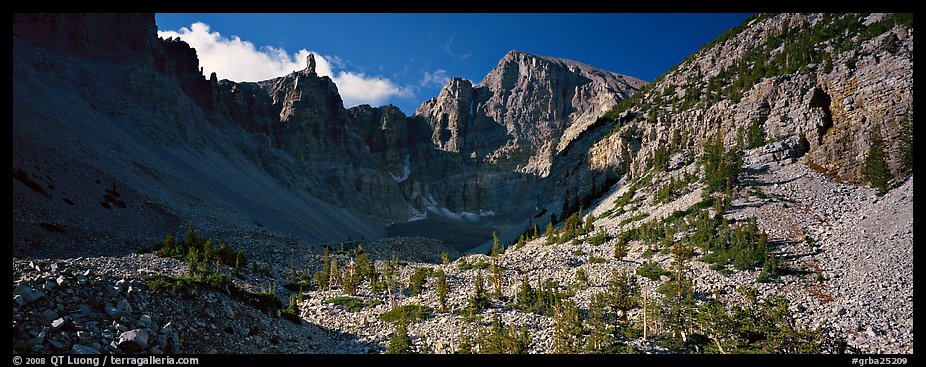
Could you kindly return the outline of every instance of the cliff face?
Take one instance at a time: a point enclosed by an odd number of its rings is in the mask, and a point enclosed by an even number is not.
[[[477,85],[458,78],[451,80],[435,99],[424,102],[416,111],[415,117],[425,120],[432,130],[431,141],[438,148],[515,171],[544,177],[548,175],[554,154],[562,149],[605,111],[643,86],[645,82],[638,79],[598,69],[575,61],[538,56],[512,50],[502,58],[497,66]]]
[[[898,139],[901,121],[912,118],[913,29],[889,15],[825,14],[779,14],[761,16],[728,33],[690,57],[651,84],[618,110],[625,118],[617,123],[614,117],[586,137],[588,149],[569,151],[552,173],[556,196],[575,203],[591,200],[604,188],[600,184],[603,179],[616,180],[626,171],[638,176],[646,172],[657,148],[666,146],[672,155],[670,165],[689,161],[699,153],[705,139],[719,134],[727,146],[733,146],[754,122],[758,123],[768,144],[760,149],[775,159],[800,160],[835,179],[863,184],[865,160],[870,144],[869,137],[872,130],[879,128],[889,152],[888,164],[895,173],[900,170]]]
[[[34,145],[16,143],[14,165],[31,174],[40,166],[26,156],[56,156],[79,161],[82,171],[94,171],[128,190],[137,190],[137,199],[155,204],[169,223],[191,222],[238,223],[237,228],[264,227],[314,240],[336,240],[383,236],[393,224],[403,226],[388,233],[430,234],[406,227],[420,223],[443,226],[449,234],[462,227],[469,245],[488,239],[493,228],[503,230],[534,214],[543,203],[544,182],[555,153],[591,124],[597,116],[640,87],[644,82],[571,61],[541,57],[512,50],[478,86],[458,78],[451,81],[435,99],[424,102],[412,119],[393,106],[344,108],[336,86],[330,78],[316,75],[311,57],[303,70],[259,83],[237,83],[203,75],[194,49],[179,39],[157,39],[153,15],[49,14],[21,14],[14,16],[14,90],[14,133],[19,142],[40,141]],[[76,89],[54,103],[69,113],[58,116],[43,113],[40,99],[54,100],[55,88]],[[73,192],[90,191],[85,182],[69,182],[63,177],[57,187]],[[89,229],[68,216],[61,218],[38,216],[67,227]],[[77,132],[70,139],[41,128],[54,125]],[[24,190],[21,208],[34,207],[37,200]],[[34,210],[14,220],[37,226]],[[115,148],[94,144],[90,141],[112,141]],[[148,235],[169,231],[156,225]],[[102,224],[100,232],[116,231]],[[36,115],[49,120],[37,124]]]

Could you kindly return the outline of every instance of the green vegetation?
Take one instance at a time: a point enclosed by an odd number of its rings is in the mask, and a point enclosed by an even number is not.
[[[615,310],[620,311],[620,321],[623,326],[629,325],[627,318],[628,312],[640,306],[640,287],[634,275],[622,271],[614,273],[609,281],[607,291],[607,305]]]
[[[407,326],[403,323],[399,323],[396,327],[395,331],[390,338],[386,353],[389,354],[414,354],[412,347],[412,341],[408,335]]]
[[[695,225],[697,229],[694,235],[689,237],[689,243],[707,249],[708,253],[701,257],[701,260],[708,263],[725,265],[732,262],[735,269],[742,270],[751,270],[758,266],[766,267],[765,263],[770,257],[767,245],[767,235],[758,229],[755,218],[751,218],[748,222],[734,225],[730,225],[725,218],[709,218],[706,212],[700,215]]]
[[[464,258],[462,258],[457,261],[459,263],[457,266],[459,270],[482,270],[488,268],[490,264],[482,259],[476,260],[478,261],[469,262]]]
[[[889,182],[893,177],[888,166],[885,159],[884,142],[881,136],[880,127],[875,127],[870,134],[870,145],[868,153],[866,157],[865,174],[872,187],[877,189],[879,196],[884,195],[888,190],[888,186]]]
[[[580,311],[574,301],[570,300],[564,300],[555,307],[553,324],[554,340],[554,353],[561,354],[575,354],[580,352],[583,346],[583,341],[582,336],[584,332],[582,323],[583,319]]]
[[[415,269],[414,273],[410,276],[409,281],[409,289],[412,295],[417,295],[421,293],[424,285],[428,277],[436,275],[435,271],[430,268],[423,267]]]
[[[548,225],[547,232],[543,235],[547,237],[545,244],[547,245],[558,244],[564,244],[577,237],[587,234],[593,226],[590,221],[594,219],[591,218],[583,224],[582,217],[582,211],[580,207],[579,210],[573,213],[564,220],[563,225],[560,229],[555,228],[552,222]]]
[[[515,243],[515,248],[520,248],[528,242],[532,241],[540,237],[539,228],[536,224],[532,224],[530,220],[528,222],[527,229],[520,235]]]
[[[758,292],[750,288],[745,288],[740,291],[746,299],[746,303],[728,306],[714,299],[698,307],[693,323],[695,327],[685,347],[693,349],[696,345],[707,353],[785,353],[789,354],[808,353],[843,353],[847,347],[844,339],[828,337],[825,329],[803,330],[797,328],[788,309],[788,303],[782,295],[761,299],[757,298]]]
[[[913,112],[911,108],[907,113],[904,118],[900,123],[900,132],[898,136],[898,148],[900,156],[900,161],[901,165],[900,170],[902,175],[910,174],[913,170],[913,129],[912,125],[913,119]]]
[[[502,284],[504,280],[504,269],[501,265],[493,264],[490,268],[491,278],[490,280],[493,286],[494,292],[494,297],[498,298],[502,298]]]
[[[475,281],[475,290],[473,296],[468,298],[468,304],[464,312],[465,315],[472,316],[479,314],[482,310],[490,307],[491,305],[485,290],[484,279],[481,271],[477,273]]]
[[[612,239],[612,236],[605,231],[600,228],[595,234],[587,238],[587,242],[594,246],[599,246],[603,244]]]
[[[704,145],[704,152],[699,163],[703,166],[704,174],[703,179],[707,186],[708,192],[720,192],[738,183],[738,176],[742,168],[743,160],[741,151],[734,147],[725,150],[722,138],[718,136],[708,138]]]
[[[231,297],[269,314],[280,311],[289,319],[299,323],[298,317],[293,317],[296,309],[296,296],[292,297],[288,306],[284,308],[282,303],[276,297],[274,282],[257,293],[250,292],[235,284],[231,276],[222,272],[220,268],[223,264],[228,265],[233,264],[232,259],[239,264],[244,260],[244,256],[224,245],[217,248],[212,247],[212,241],[204,239],[201,235],[193,233],[192,225],[187,230],[186,240],[182,242],[174,241],[173,236],[168,235],[160,246],[155,247],[159,256],[182,257],[188,264],[187,272],[180,276],[157,274],[145,276],[146,288],[152,292],[159,293],[165,292],[180,294],[186,297],[196,297],[201,289],[226,293]]]
[[[646,218],[650,215],[648,212],[642,212],[627,218],[626,218],[619,223],[619,225],[623,225],[642,220]]]
[[[199,234],[194,233],[192,224],[187,228],[185,240],[181,241],[175,240],[174,235],[167,235],[162,243],[155,246],[155,252],[158,257],[171,257],[178,258],[185,257],[188,262],[191,257],[204,261],[217,263],[221,266],[234,266],[239,268],[247,263],[247,258],[243,253],[231,249],[225,242],[214,248],[212,240],[207,240]]]
[[[588,262],[592,264],[599,264],[606,263],[607,261],[607,259],[600,257],[592,255],[588,257]]]
[[[689,184],[694,182],[697,180],[697,176],[687,173],[678,180],[675,179],[675,177],[671,177],[669,182],[657,189],[653,197],[654,204],[668,203],[689,191],[686,190]]]
[[[554,309],[567,295],[559,290],[560,286],[555,280],[548,279],[540,285],[538,289],[534,289],[525,278],[517,295],[517,307],[523,312],[528,312],[548,316],[552,315]]]
[[[757,148],[765,145],[765,134],[763,129],[758,120],[753,120],[749,127],[746,137],[746,148],[749,149]]]
[[[325,300],[325,304],[326,303],[337,305],[344,307],[347,311],[352,312],[357,312],[365,308],[369,307],[373,307],[382,303],[381,301],[375,299],[367,300],[366,301],[360,298],[348,296],[339,296]]]
[[[429,307],[421,305],[410,304],[396,307],[380,316],[380,319],[388,322],[407,325],[409,323],[418,321],[430,317],[433,310]]]
[[[459,349],[456,353],[499,354],[524,354],[529,352],[532,341],[526,328],[517,328],[503,324],[498,315],[494,315],[493,321],[491,327],[480,328],[477,333],[478,336],[473,341],[465,332]]]
[[[584,288],[588,286],[588,278],[586,273],[584,269],[582,268],[577,268],[575,274],[577,283],[580,288]]]
[[[677,243],[672,246],[673,260],[670,280],[659,286],[659,292],[664,294],[662,309],[663,324],[672,332],[672,336],[677,338],[691,331],[691,321],[694,316],[695,303],[692,282],[688,274],[690,268],[688,260],[691,256],[691,249],[684,245]]]
[[[629,249],[628,250],[627,236],[619,236],[617,241],[614,244],[613,257],[617,259],[621,259],[625,257],[628,253]]]
[[[319,290],[330,290],[330,282],[331,264],[330,247],[326,245],[323,248],[323,256],[322,260],[323,266],[323,271],[315,273],[314,278]]]
[[[669,159],[670,157],[670,153],[664,142],[661,141],[656,143],[657,147],[654,152],[653,157],[653,169],[657,171],[664,171],[668,170]]]
[[[438,312],[447,312],[448,309],[447,304],[447,299],[448,287],[445,272],[441,269],[436,270],[437,282],[437,292],[439,303],[439,307]]]
[[[661,267],[658,263],[654,262],[646,262],[636,269],[636,274],[645,277],[654,281],[658,281],[663,274],[667,276],[671,274]]]

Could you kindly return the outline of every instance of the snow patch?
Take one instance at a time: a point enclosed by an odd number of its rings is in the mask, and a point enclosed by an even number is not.
[[[482,211],[478,214],[465,211],[458,213],[456,213],[446,208],[438,206],[436,201],[429,192],[424,198],[425,209],[450,220],[459,222],[466,221],[475,223],[479,221]]]
[[[404,172],[403,175],[398,177],[389,172],[390,176],[398,183],[401,183],[408,179],[410,175],[410,156],[407,154],[405,158]]]

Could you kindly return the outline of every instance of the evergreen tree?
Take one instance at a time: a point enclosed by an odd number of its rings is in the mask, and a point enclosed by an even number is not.
[[[623,325],[628,325],[627,312],[640,306],[640,287],[634,275],[624,271],[613,273],[608,285],[609,304],[613,308],[620,311],[620,319]]]
[[[399,323],[396,327],[395,331],[390,338],[386,353],[389,354],[413,354],[412,347],[412,341],[408,335],[406,323]]]
[[[323,271],[315,273],[315,280],[320,290],[330,290],[329,281],[330,273],[330,247],[326,245],[323,248],[323,256],[322,260],[323,266]]]
[[[548,225],[544,234],[544,237],[546,237],[545,245],[550,245],[554,243],[555,243],[556,239],[556,231],[555,231],[553,222],[551,221]]]
[[[670,152],[666,148],[663,141],[656,143],[659,145],[656,149],[654,153],[653,158],[654,169],[657,171],[665,171],[668,169],[668,165]]]
[[[617,237],[617,239],[614,244],[614,249],[613,254],[614,258],[619,259],[623,259],[628,253],[627,238],[623,235]]]
[[[587,216],[586,219],[582,232],[585,234],[591,233],[594,228],[594,223],[595,217],[590,212]]]
[[[866,160],[865,173],[872,187],[878,189],[878,195],[884,195],[888,189],[888,183],[892,176],[886,162],[883,139],[882,139],[879,127],[875,127],[870,134],[870,146]]]
[[[494,290],[494,296],[499,299],[502,295],[502,286],[504,279],[504,268],[496,264],[492,264],[491,268],[492,276],[492,282]]]
[[[592,353],[601,353],[609,350],[614,342],[614,328],[611,321],[611,310],[609,296],[604,292],[597,292],[592,297],[589,306],[587,323],[589,331],[589,336],[586,341],[585,351]]]
[[[913,113],[910,109],[900,124],[900,133],[898,137],[898,142],[900,155],[901,169],[904,174],[912,172],[913,168],[913,128],[912,124],[913,118]]]
[[[517,296],[518,307],[523,310],[525,310],[535,303],[535,296],[534,291],[528,282],[527,278],[523,278],[522,283]]]
[[[747,147],[751,149],[763,146],[765,143],[765,135],[763,130],[758,120],[753,120],[748,130],[747,135]]]
[[[491,305],[485,291],[484,279],[481,271],[479,271],[475,280],[475,290],[474,295],[469,298],[469,304],[465,312],[470,315],[475,315],[481,312],[481,310],[488,308]]]
[[[554,334],[554,353],[561,354],[575,354],[579,352],[583,346],[583,333],[582,318],[579,309],[573,300],[563,300],[555,309],[553,324]]]
[[[687,340],[687,334],[691,326],[690,322],[694,305],[694,293],[691,279],[688,275],[689,269],[688,259],[690,259],[692,250],[686,246],[677,243],[673,245],[673,262],[671,279],[660,287],[660,291],[666,296],[663,298],[664,306],[663,323],[671,330],[674,337],[680,338],[684,341]]]
[[[448,287],[445,272],[441,269],[437,269],[437,291],[439,302],[439,307],[438,312],[448,312],[447,303],[447,297]]]
[[[495,257],[501,253],[502,251],[500,247],[499,239],[496,231],[493,231],[492,235],[493,241],[493,246],[491,250],[491,257]]]

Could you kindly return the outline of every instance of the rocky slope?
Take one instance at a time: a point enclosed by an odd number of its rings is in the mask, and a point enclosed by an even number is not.
[[[795,352],[805,347],[828,352],[913,353],[913,177],[901,158],[902,123],[912,124],[912,24],[893,14],[854,15],[779,14],[759,16],[716,40],[622,103],[622,88],[640,87],[634,80],[568,61],[512,52],[479,84],[452,79],[437,99],[425,102],[411,119],[392,106],[344,108],[330,79],[317,77],[311,68],[261,83],[233,83],[199,75],[194,51],[176,39],[152,42],[151,52],[83,40],[83,36],[125,25],[122,20],[76,16],[14,16],[13,350],[19,352],[247,352],[364,353],[385,351],[396,325],[379,318],[396,305],[439,306],[436,277],[428,277],[420,294],[412,294],[410,279],[419,268],[441,269],[447,274],[449,310],[408,324],[413,346],[441,353],[458,351],[465,336],[476,339],[494,318],[529,332],[529,352],[553,352],[562,338],[557,313],[529,312],[517,304],[522,279],[537,287],[549,278],[576,303],[585,326],[598,308],[591,303],[617,270],[628,270],[650,302],[646,318],[639,306],[628,311],[629,323],[610,335],[623,350],[650,353],[715,351],[743,346],[731,327],[711,328],[710,304],[749,305],[747,287],[764,297],[782,296],[788,303],[758,302],[749,307],[771,307],[781,331],[820,330],[812,339],[785,340],[778,351]],[[245,269],[218,265],[218,272],[249,293],[273,288],[280,303],[295,295],[296,322],[281,320],[279,311],[263,312],[225,290],[193,287],[194,297],[148,288],[148,274],[181,275],[191,270],[182,260],[129,252],[192,221],[211,237],[226,241],[251,259]],[[479,254],[462,257],[441,241],[403,238],[375,241],[369,239],[424,231],[476,243],[485,238],[486,224],[519,235],[528,223],[544,225],[552,213],[561,219],[581,206],[591,231],[557,244],[545,235],[491,258]],[[352,293],[335,280],[333,290],[319,290],[314,281],[286,289],[303,270],[308,276],[323,269],[320,241],[359,239],[382,275],[393,257],[396,283],[387,292],[367,279]],[[744,148],[744,168],[728,191],[710,194],[699,159],[710,136],[721,136],[725,146]],[[731,230],[753,219],[765,237],[759,264],[713,261]],[[895,178],[884,196],[867,187],[863,169],[872,129],[880,129],[887,146],[887,164]],[[673,301],[666,293],[680,279],[690,279],[693,293],[683,336],[671,336]],[[464,315],[480,274],[491,293],[491,262],[503,268],[500,295],[489,295],[487,308],[472,316]],[[644,277],[652,262],[673,270],[672,244],[689,244],[693,253],[682,273]],[[340,269],[357,269],[350,245],[331,245]],[[368,307],[351,311],[330,299],[350,292]],[[704,218],[714,218],[708,244],[697,244]],[[765,138],[753,149],[742,142],[755,125]],[[145,40],[151,29],[131,26],[127,39]],[[627,237],[625,256],[612,255]],[[148,24],[152,20],[141,15],[128,24]],[[602,119],[595,113],[617,103]],[[440,264],[442,251],[454,262]],[[538,96],[524,92],[542,85]],[[651,337],[639,335],[645,322]],[[386,228],[389,218],[403,219]]]
[[[536,56],[513,51],[476,87],[458,78],[448,83],[438,99],[425,102],[412,119],[393,106],[345,108],[331,78],[318,76],[310,59],[304,70],[257,83],[236,83],[202,75],[194,49],[178,39],[157,40],[152,16],[57,15],[20,14],[14,19],[15,135],[25,143],[14,146],[14,167],[27,176],[13,186],[18,208],[47,208],[46,212],[69,213],[75,205],[86,211],[94,206],[68,196],[89,196],[96,189],[84,182],[59,179],[57,171],[100,171],[90,183],[132,196],[123,204],[136,209],[140,200],[157,209],[147,215],[131,209],[128,217],[141,215],[157,224],[136,238],[157,239],[154,234],[188,221],[221,232],[208,223],[237,222],[254,230],[268,229],[311,240],[342,240],[400,235],[431,235],[464,249],[488,240],[493,228],[503,233],[522,225],[536,211],[557,143],[566,144],[601,114],[645,84],[641,81],[571,61]],[[57,217],[36,210],[14,214],[30,235],[15,236],[19,242],[46,232],[36,227],[43,223],[66,229],[67,236],[52,235],[58,242],[74,238],[123,237],[124,230],[104,225],[89,227],[70,214]],[[81,167],[43,167],[50,156],[77,159]],[[41,129],[52,123],[71,129],[84,123],[67,139]],[[51,100],[72,116],[47,115],[43,100]],[[109,224],[107,204],[100,204],[89,217]],[[40,199],[50,195],[27,188],[31,181],[62,197],[61,201]],[[125,38],[111,44],[95,42],[118,28]],[[111,138],[120,149],[110,149],[93,143]],[[194,214],[202,206],[209,207],[206,216]],[[36,125],[36,116],[53,121]],[[115,157],[132,157],[133,163]]]
[[[807,164],[838,179],[856,183],[867,182],[863,169],[870,142],[870,132],[879,128],[889,152],[888,165],[894,173],[901,171],[899,140],[901,122],[912,119],[913,29],[892,15],[878,14],[763,14],[722,36],[686,59],[610,114],[608,120],[577,144],[589,149],[577,149],[558,161],[552,174],[556,197],[563,197],[568,207],[574,208],[594,198],[625,172],[638,176],[648,169],[658,147],[666,147],[674,164],[700,154],[705,139],[719,134],[729,146],[742,139],[737,136],[755,121],[768,140],[781,141],[785,149],[775,154],[792,158],[803,158]]]

